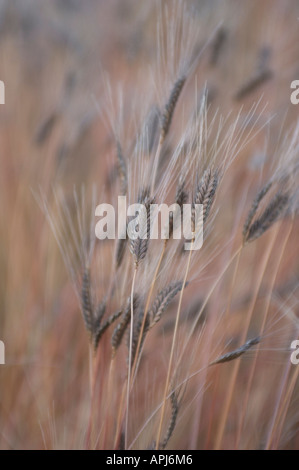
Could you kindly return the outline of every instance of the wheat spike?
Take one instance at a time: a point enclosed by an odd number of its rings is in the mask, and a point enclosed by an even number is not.
[[[121,195],[124,195],[123,196],[127,194],[127,183],[128,185],[127,178],[127,167],[120,143],[118,140],[116,144],[117,148],[118,169],[118,170],[121,186]]]
[[[214,67],[217,63],[227,38],[227,31],[222,27],[218,31],[214,41],[213,41],[210,59],[210,64]]]
[[[249,212],[243,227],[243,238],[245,239],[247,235],[248,231],[249,228],[256,213],[261,201],[263,199],[270,189],[272,185],[272,182],[268,182],[259,192],[256,197],[252,204],[251,208]]]
[[[93,331],[93,320],[94,322],[93,313],[93,309],[91,297],[90,286],[90,272],[89,268],[85,268],[84,270],[82,282],[81,301],[83,317],[86,329],[91,335]]]
[[[254,76],[239,89],[235,95],[235,100],[240,100],[247,96],[249,94],[256,90],[256,89],[264,83],[272,78],[273,74],[269,69],[265,69],[258,73]]]
[[[164,111],[162,116],[161,129],[161,136],[163,140],[166,136],[169,130],[173,115],[176,105],[184,85],[186,80],[185,76],[180,77],[175,83],[173,87],[168,101],[165,106]]]
[[[59,116],[58,112],[54,112],[43,122],[42,123],[38,130],[36,135],[35,140],[38,145],[41,145],[50,135],[56,123]]]
[[[127,243],[127,235],[126,238],[122,238],[118,239],[117,243],[116,252],[116,265],[118,269],[121,266],[124,256]]]
[[[100,302],[98,306],[95,314],[95,318],[94,323],[101,323],[101,322],[106,311],[106,300],[102,300],[104,301]]]
[[[180,180],[180,181],[176,191],[175,199],[175,203],[178,204],[181,210],[181,214],[182,216],[182,211],[183,205],[187,202],[188,198],[188,193],[185,189],[185,180]],[[173,224],[173,213],[170,213],[169,224],[169,238],[172,236],[174,227]]]
[[[249,243],[255,240],[265,233],[283,214],[287,206],[289,199],[288,194],[278,192],[272,199],[260,217],[257,219],[249,226],[247,234],[245,239],[245,243]]]
[[[154,202],[154,199],[147,196],[139,198],[140,202],[139,203],[144,205],[146,210],[147,217],[146,224],[146,232],[141,234],[141,236],[136,239],[130,239],[130,250],[134,257],[136,266],[140,263],[139,262],[145,258],[148,248],[149,240],[150,236],[151,212],[151,206]],[[145,234],[146,238],[142,238]]]
[[[161,117],[161,113],[159,108],[157,106],[153,106],[149,113],[147,117],[146,123],[148,142],[148,149],[149,153],[151,153],[156,145],[158,140],[159,135],[159,126]]]
[[[179,184],[177,188],[175,198],[175,202],[181,207],[187,202],[188,198],[188,193],[185,188],[186,184],[184,179],[180,180]]]
[[[170,421],[164,438],[162,444],[160,444],[160,449],[163,450],[165,449],[172,435],[175,428],[178,414],[179,410],[179,405],[175,391],[173,391],[170,397],[171,403],[171,410],[172,408],[171,414]]]
[[[193,202],[191,224],[192,222],[192,231],[195,232],[195,205],[203,204],[203,222],[205,223],[208,217],[211,207],[213,203],[216,191],[218,184],[218,170],[213,171],[209,167],[205,172],[200,182],[197,187],[194,198]]]
[[[122,310],[120,310],[111,315],[102,326],[99,322],[99,325],[95,324],[94,329],[93,339],[94,347],[95,351],[97,349],[99,342],[102,336],[111,324],[119,318],[122,313]]]
[[[168,306],[171,301],[182,288],[183,282],[179,281],[172,283],[159,292],[154,302],[150,311],[149,310],[150,328],[160,321],[162,315]]]
[[[221,363],[229,362],[240,357],[241,356],[251,348],[251,347],[260,343],[261,339],[260,337],[257,337],[250,340],[249,340],[243,345],[235,350],[225,354],[221,356],[217,359],[209,364],[209,366],[210,366]]]
[[[120,322],[116,327],[113,332],[111,340],[112,347],[113,353],[112,351],[113,358],[115,355],[116,351],[120,345],[127,327],[129,325],[131,316],[131,298],[128,298],[127,304],[125,309],[122,314],[122,317]],[[139,299],[136,293],[133,300],[134,305],[134,309],[138,306]]]

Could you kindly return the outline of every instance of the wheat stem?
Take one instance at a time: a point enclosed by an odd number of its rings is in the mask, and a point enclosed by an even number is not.
[[[226,425],[229,411],[232,403],[233,393],[235,389],[235,385],[240,365],[240,361],[236,361],[234,364],[233,371],[229,382],[228,389],[224,403],[224,407],[221,414],[220,418],[220,422],[216,436],[215,443],[215,450],[220,450]],[[246,321],[245,326],[241,340],[241,343],[244,343],[246,339],[252,316],[257,299],[260,288],[261,283],[265,273],[266,268],[268,264],[271,252],[274,244],[275,239],[272,235],[271,243],[269,243],[268,248],[266,252],[262,261],[262,267],[259,274],[256,286],[250,308],[248,313],[246,317]]]
[[[167,393],[169,386],[172,366],[175,346],[177,335],[181,311],[183,295],[187,279],[190,266],[192,252],[193,250],[194,239],[192,239],[187,265],[180,295],[175,324],[172,343],[169,362],[168,366],[167,377],[164,390],[163,404],[161,412],[160,420],[158,430],[156,442],[156,450],[158,450],[161,437],[162,428],[165,412],[166,403],[167,397]]]
[[[204,302],[203,303],[195,320],[194,321],[188,334],[187,339],[184,346],[182,351],[178,359],[177,364],[179,365],[181,362],[187,347],[190,342],[191,338],[204,311],[215,289],[225,273],[241,250],[242,250],[242,246],[240,246],[232,256],[221,272],[220,274],[215,281],[207,295]]]
[[[279,268],[281,264],[288,241],[293,228],[293,220],[292,223],[285,238],[278,260],[272,279],[267,300],[265,311],[260,331],[260,337],[263,334],[268,316],[272,295],[273,290],[276,280]],[[247,388],[246,395],[244,401],[244,405],[241,412],[241,417],[239,421],[238,431],[235,448],[238,449],[241,436],[242,430],[244,423],[246,411],[248,404],[250,393],[256,367],[258,355],[258,346],[255,356],[248,381],[247,382]],[[278,234],[278,228],[277,231]]]
[[[156,267],[154,275],[147,298],[146,304],[145,306],[142,324],[141,329],[139,336],[138,341],[136,352],[132,369],[132,373],[133,377],[132,382],[132,388],[137,373],[138,367],[138,360],[144,329],[148,311],[152,295],[156,281],[165,252],[166,248],[167,240],[165,240],[163,246],[163,248],[160,255],[158,263]]]
[[[279,409],[281,409],[281,411],[278,415],[277,423],[276,428],[278,428],[279,424],[279,419],[280,421],[280,428],[277,432],[277,435],[275,443],[276,447],[277,448],[280,438],[282,432],[283,426],[289,407],[290,402],[294,391],[295,386],[297,382],[299,373],[299,369],[297,366],[296,369],[293,375],[289,386],[286,393],[282,395],[280,402],[283,400],[283,402],[281,406],[279,402]],[[269,445],[268,443],[267,448],[271,448],[270,447],[272,440],[272,435],[270,440],[269,441]],[[288,365],[288,369],[292,368],[291,367],[291,361]],[[287,379],[287,374],[286,377]]]
[[[126,408],[125,431],[125,449],[127,449],[128,428],[129,410],[130,387],[131,380],[132,354],[133,337],[134,317],[134,291],[136,276],[138,268],[138,264],[135,264],[134,272],[133,276],[131,292],[131,313],[130,328],[129,351],[129,359],[128,370],[127,387]]]
[[[155,193],[154,192],[156,179],[158,167],[159,162],[162,148],[164,139],[163,138],[161,134],[160,137],[159,142],[154,159],[152,175],[152,177],[151,194]]]

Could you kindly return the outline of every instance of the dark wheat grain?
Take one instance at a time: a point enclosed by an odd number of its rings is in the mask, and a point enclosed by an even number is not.
[[[229,362],[240,357],[241,356],[251,348],[251,347],[260,343],[261,339],[260,337],[257,337],[250,340],[249,340],[243,345],[235,350],[221,356],[217,359],[209,364],[209,366],[210,366],[221,363]]]
[[[245,243],[248,243],[254,241],[266,232],[283,214],[287,206],[289,199],[289,195],[278,192],[272,199],[260,217],[253,222],[248,229],[248,231],[245,239]]]
[[[176,105],[184,85],[186,80],[185,76],[180,77],[175,83],[173,87],[168,101],[165,106],[161,121],[161,136],[163,140],[166,136],[169,130],[173,115]]]

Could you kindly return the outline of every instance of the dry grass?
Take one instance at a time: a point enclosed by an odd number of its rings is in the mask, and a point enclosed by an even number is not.
[[[3,1],[1,32],[1,79],[6,83],[6,105],[0,109],[1,172],[0,185],[3,218],[0,225],[1,240],[0,339],[6,343],[6,366],[0,366],[0,448],[197,449],[299,449],[297,400],[299,368],[290,364],[290,343],[298,337],[298,111],[290,102],[290,81],[298,78],[297,2],[268,1],[223,2],[213,9],[210,2],[166,2],[158,10],[150,2],[131,0],[104,2],[56,2],[37,12],[34,0],[14,8]],[[146,207],[149,233],[149,204],[176,203],[180,219],[184,203],[192,204],[193,232],[199,230],[195,222],[195,204],[203,203],[204,245],[200,251],[184,251],[183,241],[174,239],[175,213],[170,220],[170,240],[95,240],[95,205],[105,201],[117,206],[117,195],[126,195],[129,204],[142,201]]]

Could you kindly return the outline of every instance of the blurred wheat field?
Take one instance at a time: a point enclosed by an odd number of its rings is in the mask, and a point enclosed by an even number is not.
[[[132,0],[69,0],[13,2],[3,0],[0,4],[0,78],[5,84],[5,105],[0,105],[0,135],[1,153],[0,338],[6,345],[6,364],[0,367],[0,449],[164,449],[299,449],[298,367],[290,363],[290,343],[298,338],[298,213],[299,109],[290,103],[291,81],[299,79],[298,2],[294,0],[207,1],[203,0],[153,2]],[[203,198],[208,208],[203,249],[189,256],[176,241],[150,241],[147,247],[125,246],[122,260],[117,258],[118,242],[93,240],[96,221],[93,208],[102,202],[115,203],[123,190],[131,204],[139,200],[172,203],[177,196],[192,202]],[[183,76],[183,83],[166,126],[173,88]],[[98,329],[116,312],[120,315],[103,334]],[[258,194],[257,210],[245,231],[244,224]],[[267,195],[258,193],[268,182]]]

